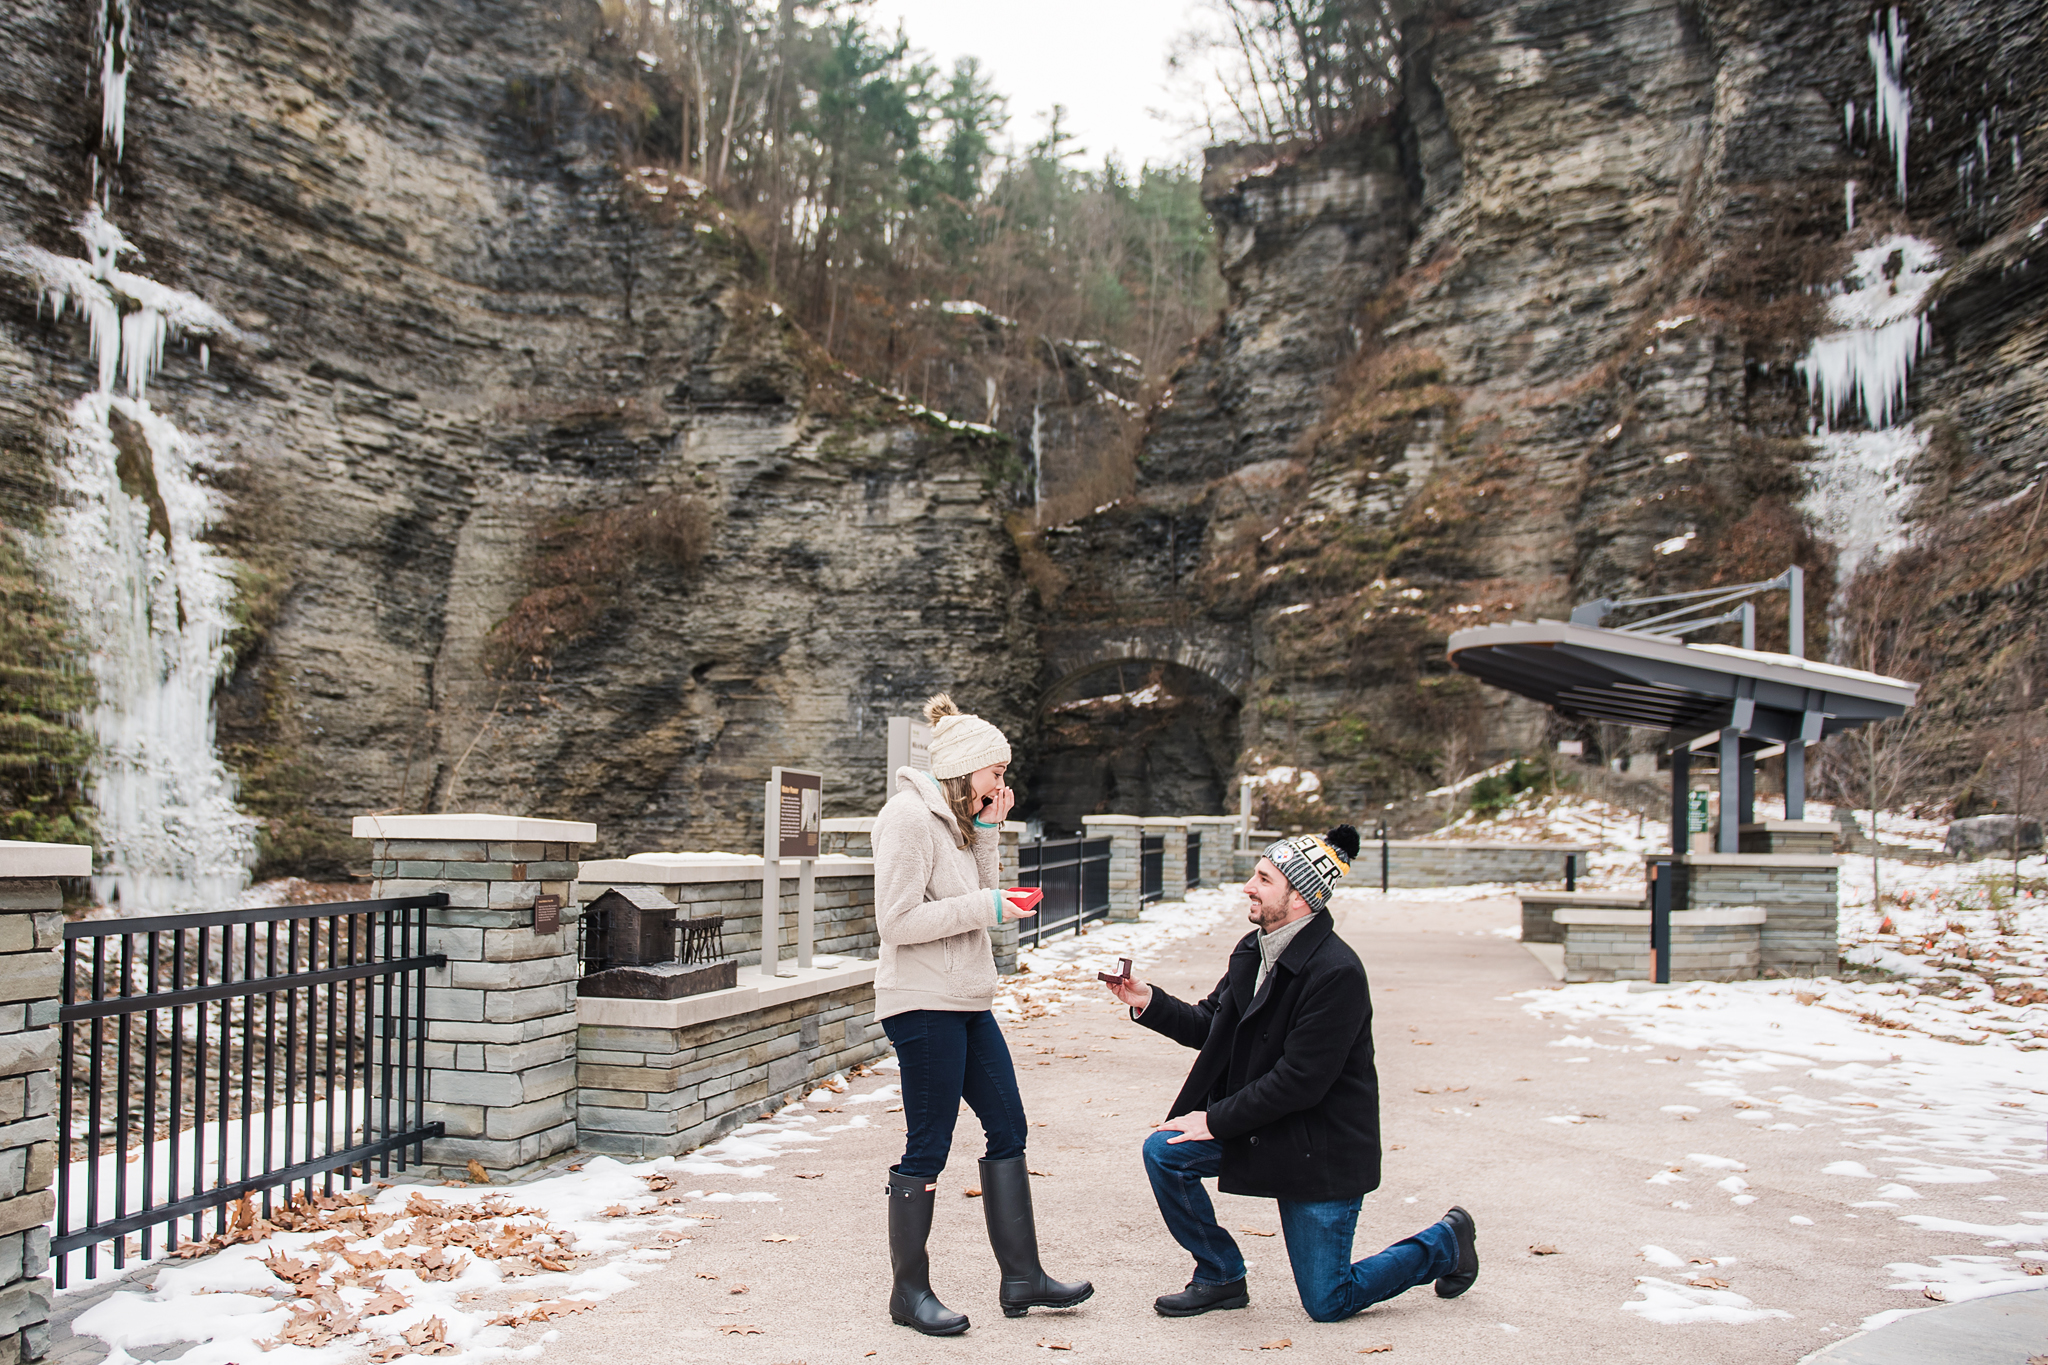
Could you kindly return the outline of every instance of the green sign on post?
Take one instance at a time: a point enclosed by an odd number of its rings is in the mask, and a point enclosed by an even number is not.
[[[1688,833],[1705,833],[1711,830],[1709,805],[1710,795],[1707,791],[1695,790],[1687,792],[1688,825]]]

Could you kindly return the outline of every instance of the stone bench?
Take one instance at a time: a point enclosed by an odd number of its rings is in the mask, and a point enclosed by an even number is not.
[[[1573,892],[1537,890],[1519,893],[1521,912],[1521,941],[1528,943],[1562,943],[1563,935],[1553,916],[1560,910],[1608,908],[1613,909],[1647,910],[1647,900],[1645,891],[1591,891]]]
[[[1767,914],[1755,906],[1674,911],[1671,916],[1671,980],[1746,981],[1759,975],[1761,933]],[[1551,919],[1563,932],[1565,980],[1571,982],[1650,980],[1650,909],[1593,908],[1556,909]]]

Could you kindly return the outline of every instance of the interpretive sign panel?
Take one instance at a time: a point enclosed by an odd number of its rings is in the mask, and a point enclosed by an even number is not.
[[[771,789],[777,797],[769,815],[778,857],[804,859],[817,858],[821,853],[822,775],[778,767],[773,770]]]

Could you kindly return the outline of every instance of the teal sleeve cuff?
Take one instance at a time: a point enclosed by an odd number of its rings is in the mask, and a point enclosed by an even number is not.
[[[1000,925],[1004,923],[1003,912],[1003,898],[1000,889],[991,889],[996,902],[997,924]]]
[[[984,828],[999,828],[999,823],[985,822],[976,818],[972,821],[977,827]]]

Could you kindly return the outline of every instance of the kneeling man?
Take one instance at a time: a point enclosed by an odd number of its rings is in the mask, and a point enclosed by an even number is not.
[[[1142,1153],[1159,1208],[1173,1236],[1195,1259],[1193,1278],[1184,1290],[1155,1300],[1161,1315],[1184,1316],[1248,1306],[1245,1265],[1236,1242],[1216,1221],[1202,1178],[1217,1176],[1222,1192],[1275,1199],[1302,1306],[1316,1321],[1335,1322],[1426,1282],[1448,1299],[1469,1289],[1478,1271],[1473,1218],[1460,1206],[1418,1233],[1354,1264],[1350,1254],[1362,1197],[1381,1184],[1378,1095],[1366,974],[1357,955],[1332,929],[1328,897],[1360,848],[1356,829],[1343,825],[1321,837],[1300,835],[1270,844],[1245,887],[1254,930],[1236,945],[1223,978],[1205,1000],[1191,1005],[1130,976],[1110,983],[1136,1021],[1200,1053],[1166,1120],[1148,1137]]]

